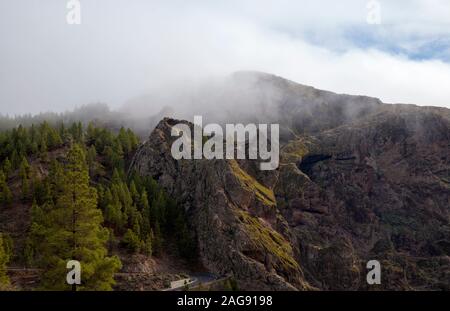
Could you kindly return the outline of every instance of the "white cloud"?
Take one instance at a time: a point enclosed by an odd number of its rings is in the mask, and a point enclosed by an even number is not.
[[[439,60],[413,60],[404,55],[397,55],[382,46],[397,46],[411,52],[433,40],[450,37],[450,2],[445,0],[381,1],[382,9],[382,25],[373,27],[366,24],[366,0],[328,1],[273,1],[249,0],[209,1],[205,0],[189,1],[106,0],[84,1],[82,8],[82,26],[69,26],[65,24],[65,2],[58,0],[31,3],[23,0],[7,0],[0,3],[0,36],[3,40],[0,60],[0,112],[36,112],[44,110],[63,110],[94,101],[105,101],[117,107],[129,99],[176,80],[202,79],[211,75],[224,74],[238,70],[256,70],[270,72],[306,84],[340,93],[361,94],[378,97],[387,102],[398,102],[450,107],[450,64]],[[379,45],[365,47],[360,37],[352,38],[348,33],[360,29],[362,35],[374,36]],[[435,55],[448,54],[444,48]]]

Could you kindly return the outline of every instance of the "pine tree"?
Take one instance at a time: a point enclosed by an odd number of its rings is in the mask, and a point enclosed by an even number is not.
[[[34,199],[37,197],[41,198],[41,193],[42,189],[41,188],[42,184],[41,181],[38,176],[39,176],[37,169],[34,165],[30,168],[29,181],[30,191],[32,195],[33,200]]]
[[[51,224],[47,214],[55,208],[52,201],[45,202],[41,207],[33,200],[31,211],[31,218],[32,222],[31,225],[30,232],[27,238],[24,250],[24,257],[26,264],[30,266],[34,263],[36,263],[40,266],[46,266],[46,257],[49,252],[49,244],[44,242],[47,241],[47,229]]]
[[[11,155],[11,162],[14,169],[17,169],[15,168],[19,167],[20,163],[20,158],[17,152],[18,151],[14,149]]]
[[[96,149],[94,145],[92,145],[88,148],[87,157],[87,161],[89,169],[90,176],[94,176],[96,173],[96,167],[97,161],[96,163],[97,155]]]
[[[23,250],[23,257],[26,267],[32,267],[34,261],[35,251],[35,246],[31,237],[27,237],[25,241],[25,244]]]
[[[152,238],[153,245],[153,249],[155,253],[159,253],[161,251],[162,247],[163,240],[162,235],[160,228],[159,222],[156,221],[153,233],[153,240]]]
[[[132,182],[131,180],[130,188],[129,186],[131,196],[134,204],[135,203],[137,204],[140,200],[140,196],[136,187],[134,180]]]
[[[98,184],[96,188],[97,189],[98,201],[98,207],[103,211],[104,211],[105,205],[105,189],[103,185],[102,184]]]
[[[114,168],[112,178],[112,184],[114,184],[118,185],[122,183],[122,179],[117,168]]]
[[[36,249],[36,245],[42,240],[46,238],[44,232],[43,227],[45,220],[45,215],[42,209],[37,204],[36,200],[33,200],[31,211],[31,216],[32,222],[28,236],[26,237],[25,244],[23,250],[23,258],[27,267],[31,267],[35,261]]]
[[[52,201],[51,184],[50,186],[49,178],[47,177],[41,180],[37,177],[37,172],[32,172],[35,170],[32,170],[31,181],[32,186],[33,190],[33,200],[34,200],[39,204],[45,204],[43,203]]]
[[[5,174],[4,176],[3,170],[0,169],[0,204],[5,204],[7,205],[11,203],[12,201],[12,194],[7,184]]]
[[[149,236],[151,231],[150,220],[150,206],[148,200],[147,193],[144,189],[143,191],[140,200],[139,205],[141,210],[142,216],[142,234],[145,236]]]
[[[143,254],[148,256],[152,256],[152,244],[151,235],[148,235],[146,239],[143,242],[141,249]]]
[[[51,191],[52,201],[54,201],[54,198],[58,196],[62,193],[63,189],[64,175],[64,171],[62,166],[58,161],[54,160],[51,161],[50,168],[48,178],[48,182],[50,186]]]
[[[77,127],[78,131],[77,129],[78,135],[78,141],[79,143],[83,143],[84,141],[84,137],[83,126],[81,122],[78,122]]]
[[[165,228],[166,222],[166,207],[167,203],[165,194],[162,190],[158,190],[152,201],[151,208],[151,216],[155,222],[157,221],[162,228]]]
[[[70,260],[77,260],[81,263],[82,275],[82,284],[77,288],[81,290],[111,290],[114,283],[113,275],[121,266],[120,260],[116,257],[107,257],[107,251],[106,244],[109,238],[109,231],[101,225],[103,218],[101,212],[97,207],[97,197],[95,189],[89,186],[89,177],[84,153],[82,147],[76,144],[69,150],[64,172],[61,192],[56,197],[56,205],[46,213],[47,225],[44,230],[46,238],[42,243],[40,252],[42,252],[45,272],[43,276],[42,285],[45,289],[67,290],[71,287],[65,283],[66,271],[66,263]]]
[[[84,142],[84,138],[83,127],[81,122],[75,122],[77,123],[73,123],[69,131],[73,139],[76,143],[82,143]]]
[[[123,238],[122,242],[123,244],[127,249],[130,253],[134,253],[139,252],[141,244],[141,243],[137,234],[130,229],[128,229]]]
[[[142,223],[142,216],[135,206],[133,206],[132,209],[131,217],[130,217],[133,231],[139,238],[143,238],[142,235],[142,229],[141,231]]]
[[[107,205],[105,211],[105,221],[109,224],[115,227],[118,231],[122,231],[126,221],[124,215],[121,210],[121,206],[120,202],[112,202]]]
[[[132,143],[130,140],[130,138],[126,130],[122,127],[120,130],[118,135],[118,139],[122,148],[124,153],[127,155],[132,151]]]
[[[10,239],[6,236],[4,234],[0,233],[0,290],[7,288],[9,284],[9,279],[7,273],[7,265],[10,260],[12,253],[12,244],[11,239]]]
[[[94,122],[89,122],[87,129],[86,137],[86,141],[88,144],[95,143],[96,135],[96,129],[93,123]]]
[[[22,198],[25,201],[28,197],[29,193],[29,181],[30,167],[28,162],[26,158],[24,157],[23,157],[20,165],[19,172],[19,176],[21,180]]]
[[[135,150],[139,144],[139,140],[138,138],[131,129],[127,129],[127,133],[129,137],[129,139],[131,143],[132,150]]]
[[[41,139],[39,151],[40,154],[39,155],[41,160],[45,162],[48,160],[48,154],[47,137],[45,136],[44,135]]]
[[[112,204],[113,202],[113,197],[110,189],[108,188],[106,188],[105,192],[104,190],[103,202],[100,203],[102,203],[102,207],[105,208],[108,204]]]
[[[67,143],[69,140],[68,133],[65,126],[63,122],[61,122],[61,123],[58,130],[59,134],[60,138],[61,136],[62,144],[63,144]]]
[[[63,142],[61,137],[58,132],[53,128],[49,126],[48,127],[48,135],[47,133],[48,147],[51,149],[53,149],[58,147],[62,145]]]
[[[12,171],[12,165],[8,157],[7,157],[4,162],[3,165],[3,169],[5,176],[6,180],[7,179],[9,178]]]
[[[31,154],[37,154],[39,150],[39,146],[38,146],[37,142],[34,141],[30,146],[30,150]]]
[[[37,133],[38,135],[36,128],[36,127],[33,123],[29,129],[29,135],[31,143],[31,144],[37,141],[37,135],[38,137]],[[31,145],[30,146],[31,148]]]

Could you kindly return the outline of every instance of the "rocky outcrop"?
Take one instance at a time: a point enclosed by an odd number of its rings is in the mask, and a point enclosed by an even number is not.
[[[370,260],[380,260],[382,267],[382,284],[375,289],[450,289],[450,114],[448,109],[425,108],[403,105],[384,105],[375,100],[361,97],[349,97],[328,93],[325,97],[313,89],[296,88],[288,82],[278,81],[282,85],[288,84],[290,94],[303,93],[301,107],[293,111],[306,111],[309,96],[312,102],[310,112],[314,115],[321,112],[320,118],[308,118],[304,126],[291,117],[284,125],[289,125],[292,135],[285,136],[279,169],[268,173],[259,171],[256,164],[250,161],[218,160],[173,160],[170,150],[173,139],[170,134],[172,126],[183,121],[168,119],[162,120],[136,154],[132,167],[141,174],[153,176],[188,212],[191,225],[197,236],[200,260],[210,271],[220,275],[234,275],[242,289],[287,290],[330,289],[337,290],[369,289],[366,280],[366,263]],[[364,103],[357,110],[349,107],[357,107],[358,98]],[[280,105],[280,110],[291,108]]]
[[[449,110],[443,109],[395,105],[385,107],[378,113],[368,118],[289,143],[284,149],[284,156],[275,192],[279,209],[299,242],[300,263],[310,284],[325,289],[367,289],[366,278],[366,263],[374,258],[382,263],[383,283],[376,288],[389,289],[449,289],[450,262],[448,245],[450,240],[450,133]]]
[[[151,175],[187,210],[197,237],[201,262],[211,271],[219,275],[233,275],[239,282],[240,288],[270,290],[285,290],[308,289],[309,285],[305,282],[301,268],[295,258],[295,253],[289,236],[281,233],[277,229],[287,225],[277,210],[273,190],[261,184],[243,170],[237,161],[205,160],[173,160],[170,150],[173,139],[170,134],[172,126],[182,121],[164,119],[153,131],[147,143],[138,150],[132,168],[143,175]]]

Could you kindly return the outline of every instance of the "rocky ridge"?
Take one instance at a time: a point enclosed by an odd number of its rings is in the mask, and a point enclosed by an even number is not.
[[[200,260],[207,269],[218,275],[233,275],[242,289],[285,290],[309,290],[314,289],[337,290],[369,289],[365,279],[367,260],[378,259],[382,266],[382,284],[374,287],[378,289],[450,289],[450,113],[448,109],[405,105],[386,105],[374,99],[314,91],[279,78],[263,75],[259,83],[275,82],[281,88],[288,86],[289,100],[277,102],[276,108],[284,130],[280,167],[276,171],[260,172],[255,161],[235,160],[174,160],[169,150],[175,138],[170,135],[172,126],[181,122],[192,125],[188,122],[165,118],[155,128],[147,141],[139,148],[132,167],[141,174],[153,176],[188,212],[192,229],[197,237]],[[301,100],[294,100],[297,93]]]

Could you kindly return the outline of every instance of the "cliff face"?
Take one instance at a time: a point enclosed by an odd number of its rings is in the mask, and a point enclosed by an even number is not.
[[[281,234],[281,228],[287,228],[287,224],[277,209],[273,190],[261,184],[243,170],[237,161],[205,160],[173,160],[170,150],[174,138],[170,135],[172,126],[182,121],[163,119],[152,133],[147,143],[138,150],[132,167],[143,175],[151,175],[188,210],[193,228],[196,232],[201,260],[210,271],[220,275],[232,274],[238,278],[242,287],[247,289],[288,290],[309,288],[305,280],[300,266],[295,258],[296,254],[289,236]]]
[[[277,171],[261,172],[253,161],[236,160],[173,160],[170,151],[174,138],[170,135],[172,126],[183,121],[163,119],[138,151],[133,162],[133,168],[143,175],[153,176],[187,211],[198,241],[200,259],[210,271],[220,275],[231,274],[237,279],[241,289],[289,290],[328,289],[366,289],[366,262],[373,259],[380,260],[382,271],[382,289],[450,289],[450,114],[448,110],[401,105],[384,105],[373,99],[328,93],[294,85],[281,79],[263,76],[262,84],[271,79],[283,88],[288,84],[290,100],[281,101],[277,105],[279,120],[286,132],[281,152],[281,164]],[[301,104],[292,94],[302,96]]]
[[[428,289],[449,288],[450,264],[449,256],[450,228],[450,174],[450,125],[447,111],[403,106],[387,106],[370,118],[292,142],[285,147],[285,164],[280,169],[280,177],[275,189],[278,206],[297,239],[302,267],[309,273],[311,283],[323,289],[355,289],[367,288],[365,280],[367,260],[375,259],[381,262],[383,276],[382,289]]]

